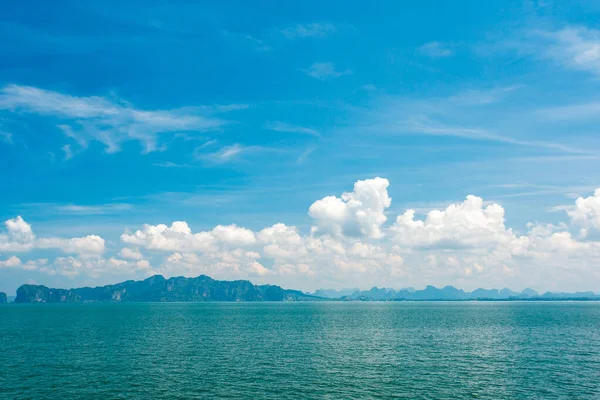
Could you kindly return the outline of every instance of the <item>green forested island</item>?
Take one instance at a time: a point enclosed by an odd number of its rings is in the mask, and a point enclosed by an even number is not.
[[[32,303],[39,302],[46,303],[69,302],[191,302],[214,301],[281,301],[314,300],[320,298],[294,290],[287,290],[275,285],[254,285],[250,282],[245,280],[227,281],[219,281],[203,275],[194,278],[176,277],[167,279],[160,275],[156,275],[141,281],[126,281],[121,283],[93,288],[89,287],[70,289],[55,289],[40,285],[23,285],[17,289],[16,303]]]

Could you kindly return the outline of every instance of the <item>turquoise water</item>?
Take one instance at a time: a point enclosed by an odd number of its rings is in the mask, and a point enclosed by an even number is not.
[[[600,303],[535,302],[463,303],[407,303],[259,303],[131,304],[8,304],[0,307],[0,399],[61,399],[248,398],[295,399],[307,398],[506,399],[600,399]]]

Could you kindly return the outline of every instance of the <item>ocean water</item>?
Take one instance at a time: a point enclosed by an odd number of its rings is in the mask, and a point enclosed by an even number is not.
[[[74,304],[12,304],[0,306],[0,399],[188,399],[192,398],[297,399],[357,399],[380,398],[423,399],[600,399],[600,302],[513,302],[333,303]]]

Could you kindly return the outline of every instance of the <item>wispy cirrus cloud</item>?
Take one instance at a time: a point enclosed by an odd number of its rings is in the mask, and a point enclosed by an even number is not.
[[[91,141],[97,141],[104,144],[108,153],[118,152],[125,141],[138,141],[142,146],[143,154],[159,150],[159,135],[185,131],[217,131],[230,122],[216,116],[216,114],[247,108],[246,105],[227,105],[192,107],[164,110],[145,110],[137,108],[124,100],[95,96],[76,96],[29,86],[23,86],[11,84],[0,89],[0,111],[17,115],[21,113],[34,114],[48,118],[68,136],[84,147]]]
[[[512,110],[512,104],[502,104],[502,100],[523,85],[513,85],[489,90],[484,89],[463,91],[448,97],[431,98],[382,96],[363,112],[358,114],[360,119],[349,130],[371,134],[402,135],[421,135],[458,138],[484,142],[497,143],[548,150],[548,154],[536,154],[546,156],[557,155],[551,153],[564,153],[581,157],[598,157],[600,153],[589,145],[577,146],[552,133],[541,137],[539,129],[548,130],[547,126],[539,125],[539,121],[532,117],[532,110]],[[471,111],[474,105],[491,105],[484,108],[476,115]],[[512,120],[505,124],[506,108],[511,109]]]
[[[320,22],[322,23],[314,23],[298,24],[284,28],[279,30],[280,33],[288,39],[292,40],[306,38],[323,38],[329,36],[338,30],[338,26],[332,23]]]
[[[440,58],[454,56],[454,52],[447,44],[435,41],[432,42],[429,42],[424,44],[418,48],[419,52],[422,54],[432,58]]]
[[[124,211],[129,211],[133,209],[133,205],[125,203],[87,204],[71,204],[49,203],[26,203],[19,206],[22,208],[40,211],[46,214],[75,215],[98,215],[117,214]]]
[[[0,132],[0,142],[1,142],[12,145],[14,142],[12,138],[12,133],[1,131]]]
[[[165,168],[183,168],[191,166],[188,164],[182,164],[176,163],[169,161],[164,161],[166,162],[162,162],[154,163],[153,166]]]
[[[104,214],[117,213],[123,211],[127,211],[133,209],[133,207],[131,204],[123,203],[111,203],[113,204],[90,205],[73,205],[75,204],[63,205],[57,206],[56,208],[59,212],[71,214],[82,214],[86,215],[99,214]]]
[[[288,149],[255,145],[246,145],[237,143],[221,147],[216,150],[209,150],[216,146],[200,147],[194,151],[194,156],[196,160],[205,162],[211,164],[221,164],[241,161],[259,153],[282,154],[292,152]]]
[[[300,165],[304,163],[315,150],[317,148],[313,147],[310,147],[302,152],[297,158],[296,160],[296,164]]]
[[[543,141],[522,139],[501,135],[484,128],[476,128],[461,126],[454,126],[436,122],[424,117],[408,119],[405,127],[410,131],[437,136],[450,136],[468,139],[489,141],[524,146],[544,148],[575,154],[597,155],[598,153],[584,149],[574,148],[560,143]]]
[[[296,133],[318,137],[321,137],[321,135],[318,131],[314,129],[301,126],[294,125],[279,121],[273,121],[265,123],[265,128],[274,131],[279,132]]]
[[[67,161],[73,158],[73,153],[69,144],[66,144],[61,148],[64,154],[64,156],[63,160],[66,161]]]
[[[567,121],[572,120],[596,120],[600,119],[600,101],[592,101],[592,102],[559,106],[536,110],[535,114],[544,118],[554,120],[563,120]]]
[[[345,75],[349,75],[353,73],[353,71],[348,69],[341,71],[336,70],[334,64],[330,62],[318,62],[314,63],[304,71],[307,75],[320,80],[324,80],[332,78],[336,78]]]
[[[223,147],[216,151],[205,153],[200,152],[196,152],[196,159],[203,160],[212,163],[219,164],[233,161],[237,159],[243,155],[249,153],[262,149],[257,146],[246,146],[236,143],[231,145]]]
[[[521,85],[509,85],[511,86],[498,87],[486,90],[479,90],[469,89],[456,94],[449,98],[450,101],[461,105],[485,105],[499,102],[512,92],[524,86]]]
[[[236,33],[228,31],[223,31],[222,33],[224,37],[226,37],[244,45],[258,52],[267,52],[273,49],[261,39],[255,37],[251,35],[242,33]]]

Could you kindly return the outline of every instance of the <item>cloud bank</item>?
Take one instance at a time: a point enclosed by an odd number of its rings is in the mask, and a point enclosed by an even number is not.
[[[287,286],[311,288],[326,285],[333,287],[376,285],[399,286],[434,284],[454,284],[463,287],[537,287],[541,289],[597,289],[590,284],[600,281],[600,242],[594,239],[600,231],[600,188],[588,197],[580,197],[566,211],[566,220],[558,225],[530,222],[521,232],[505,226],[505,209],[498,203],[489,204],[479,197],[470,194],[462,201],[420,216],[410,208],[388,221],[388,213],[392,200],[388,193],[389,181],[383,177],[356,181],[351,191],[323,197],[309,206],[308,215],[312,221],[310,230],[303,232],[295,226],[278,223],[256,231],[235,225],[219,225],[209,230],[196,232],[184,221],[153,225],[147,224],[134,231],[122,232],[120,242],[106,248],[106,240],[96,235],[72,238],[36,237],[31,225],[19,216],[6,221],[4,230],[0,235],[0,267],[33,271],[72,278],[79,276],[97,277],[121,275],[135,277],[160,273],[167,276],[207,274],[220,279],[242,279],[283,284]],[[61,253],[52,259],[35,257],[25,260],[27,254],[49,250]]]

